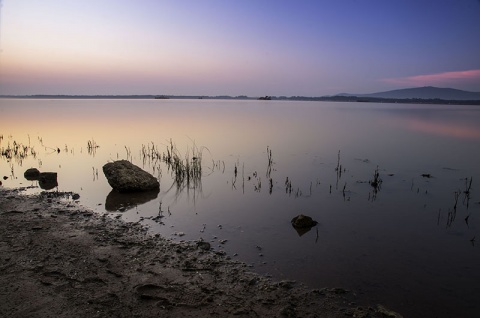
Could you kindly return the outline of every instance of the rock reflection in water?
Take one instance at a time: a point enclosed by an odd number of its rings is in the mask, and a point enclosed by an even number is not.
[[[159,190],[156,190],[144,192],[121,193],[113,189],[106,197],[105,208],[107,211],[114,212],[118,211],[123,212],[131,209],[136,206],[144,204],[158,197]]]
[[[40,188],[46,190],[50,190],[58,186],[57,176],[57,172],[44,172],[40,174],[38,179]]]
[[[312,229],[312,227],[300,228],[294,227],[294,228],[300,237],[307,233],[308,232]]]
[[[299,236],[301,236],[308,232],[315,226],[319,223],[311,218],[311,217],[300,214],[292,219],[291,222],[292,226],[297,232]]]
[[[38,169],[34,168],[30,168],[25,171],[24,176],[26,180],[33,181],[38,181],[39,183],[40,188],[44,190],[50,190],[56,187],[58,187],[57,174],[56,172],[40,172]]]

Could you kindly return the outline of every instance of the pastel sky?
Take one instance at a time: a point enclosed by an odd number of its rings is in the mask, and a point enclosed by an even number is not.
[[[480,0],[474,0],[240,0],[35,0],[0,0],[0,94],[137,94],[285,96],[320,96],[339,93],[370,93],[393,89],[424,86],[449,87],[480,92]]]

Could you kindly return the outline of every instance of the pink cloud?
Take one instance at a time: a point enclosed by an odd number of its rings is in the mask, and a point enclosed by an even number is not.
[[[383,79],[382,81],[387,83],[399,85],[418,86],[426,86],[442,84],[446,84],[453,85],[451,84],[470,82],[475,82],[480,83],[480,70],[470,70],[462,71],[448,72],[433,74],[423,75],[419,75],[408,77]]]

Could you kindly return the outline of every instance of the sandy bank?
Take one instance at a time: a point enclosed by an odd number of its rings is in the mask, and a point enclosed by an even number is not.
[[[339,288],[335,289],[310,290],[299,284],[291,281],[275,282],[251,272],[244,264],[231,260],[220,252],[205,250],[193,243],[177,243],[150,234],[139,225],[112,219],[87,210],[70,201],[60,200],[66,194],[45,193],[41,195],[29,196],[20,195],[18,190],[0,189],[0,317],[247,317],[384,317],[395,314],[380,307],[358,306],[355,299],[355,294]]]

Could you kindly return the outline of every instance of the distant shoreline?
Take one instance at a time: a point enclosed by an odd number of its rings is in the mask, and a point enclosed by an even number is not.
[[[411,98],[385,98],[369,97],[347,96],[328,96],[316,97],[294,96],[289,97],[283,96],[271,96],[271,100],[298,101],[318,101],[341,102],[377,103],[421,104],[457,105],[480,105],[480,100],[450,100],[434,98],[433,99]],[[160,101],[166,99],[196,99],[219,100],[258,100],[258,97],[238,96],[193,96],[171,95],[0,95],[0,99],[155,99]],[[158,98],[160,96],[165,98]]]

